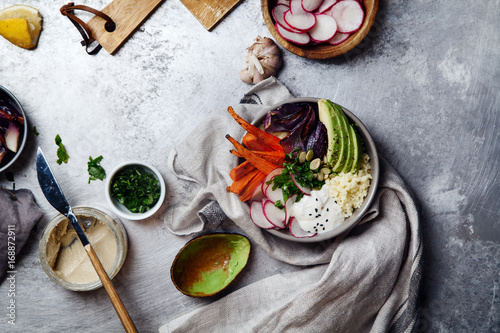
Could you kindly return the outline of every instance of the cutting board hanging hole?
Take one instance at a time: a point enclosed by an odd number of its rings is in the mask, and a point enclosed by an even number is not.
[[[106,31],[110,33],[114,31],[115,31],[116,27],[116,24],[113,22],[106,22],[104,26]]]

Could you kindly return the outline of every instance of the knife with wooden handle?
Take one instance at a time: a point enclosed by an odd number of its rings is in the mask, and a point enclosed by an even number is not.
[[[57,210],[68,218],[75,230],[91,261],[121,321],[126,332],[138,332],[132,320],[117,293],[113,285],[88,239],[85,234],[56,180],[43,154],[41,148],[38,148],[36,161],[37,175],[41,189],[49,203]]]

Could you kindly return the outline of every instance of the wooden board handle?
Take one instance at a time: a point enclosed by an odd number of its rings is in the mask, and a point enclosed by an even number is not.
[[[90,244],[86,244],[84,247],[104,287],[107,292],[110,299],[127,333],[128,332],[138,332],[134,324],[122,302],[117,293],[113,285],[101,263],[93,249]]]

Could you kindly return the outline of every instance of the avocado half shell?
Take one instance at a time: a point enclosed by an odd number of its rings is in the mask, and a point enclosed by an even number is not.
[[[179,251],[174,260],[171,269],[171,279],[177,289],[186,295],[194,297],[205,297],[214,295],[223,290],[237,277],[247,264],[251,247],[249,239],[241,234],[218,233],[220,234],[211,234],[198,237],[190,241]]]

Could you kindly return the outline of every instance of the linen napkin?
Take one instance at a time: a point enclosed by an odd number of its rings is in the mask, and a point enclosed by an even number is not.
[[[245,133],[225,110],[213,114],[196,130],[196,134],[171,152],[169,161],[178,183],[172,187],[176,193],[172,204],[166,211],[165,224],[172,233],[183,235],[201,231],[212,224],[216,225],[227,217],[237,225],[272,257],[290,264],[304,266],[299,271],[271,276],[246,286],[210,304],[174,319],[160,328],[160,332],[202,332],[211,330],[221,332],[406,332],[414,330],[417,316],[417,300],[421,276],[422,248],[417,207],[410,191],[395,170],[381,157],[381,176],[375,200],[363,219],[351,230],[332,240],[315,243],[300,243],[283,240],[257,227],[251,222],[247,205],[240,202],[238,196],[225,192],[230,181],[229,172],[236,162],[229,152],[231,146],[223,136],[227,133],[239,139]],[[272,77],[257,85],[246,94],[239,105],[233,105],[235,111],[250,121],[261,115],[265,106],[273,105],[292,96],[280,82]]]
[[[25,244],[30,234],[32,229],[43,214],[41,209],[36,205],[32,192],[26,189],[10,191],[0,188],[0,281],[3,279],[7,271],[15,271],[16,259],[12,260],[12,251],[14,251],[16,256],[18,255]]]

